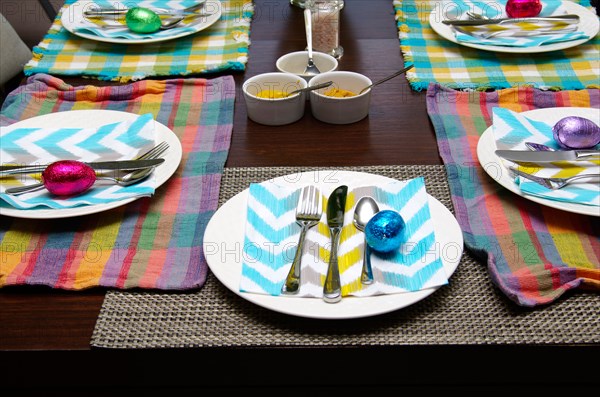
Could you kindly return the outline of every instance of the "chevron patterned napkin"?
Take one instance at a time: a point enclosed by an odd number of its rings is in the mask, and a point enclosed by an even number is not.
[[[410,180],[393,182],[383,186],[370,186],[358,187],[348,192],[344,223],[340,238],[338,256],[343,295],[366,296],[414,291],[448,284],[440,255],[435,246],[436,240],[423,177]],[[295,223],[295,211],[301,189],[280,186],[270,182],[250,185],[249,192],[240,291],[279,296],[292,262],[301,228]],[[378,203],[381,210],[389,209],[398,211],[406,223],[406,240],[395,253],[384,255],[373,252],[372,259],[374,283],[367,286],[360,282],[364,244],[364,234],[356,229],[352,223],[355,204],[362,196],[372,196]],[[325,212],[319,224],[307,232],[301,268],[301,287],[297,297],[322,297],[322,291],[329,258],[330,236]],[[325,209],[329,192],[322,191]]]
[[[542,121],[534,120],[512,110],[498,107],[493,109],[493,131],[498,149],[527,150],[525,142],[529,141],[544,144],[556,150],[561,150],[553,138],[552,125]],[[516,176],[515,181],[524,193],[557,201],[600,206],[600,187],[596,180],[586,183],[575,183],[556,190],[551,190],[525,178]],[[548,163],[543,166],[537,163],[535,167],[518,166],[521,171],[542,177],[568,177],[581,174],[595,174],[600,173],[600,161],[579,161],[575,162],[568,162]],[[600,125],[600,113],[597,113],[594,122]],[[504,160],[505,164],[515,166],[512,162]]]
[[[0,153],[0,164],[48,164],[55,161],[68,159],[88,162],[131,159],[155,146],[155,133],[153,114],[148,113],[130,120],[96,127],[66,128],[41,125],[37,128],[21,128],[13,126],[0,127],[0,135],[2,142]],[[59,208],[69,208],[86,205],[99,204],[136,197],[151,196],[155,188],[155,179],[152,175],[140,183],[127,186],[120,186],[111,182],[97,181],[92,188],[81,194],[66,198],[55,197],[45,189],[19,195],[0,193],[0,199],[14,207],[21,209],[27,209],[39,207]],[[36,183],[40,181],[28,175],[19,174],[9,178],[5,178],[25,184]],[[3,183],[0,192],[11,183]]]
[[[456,40],[464,42],[489,45],[523,47],[534,47],[546,44],[589,38],[584,32],[577,32],[577,25],[560,22],[516,22],[475,26],[453,26]],[[491,18],[508,18],[505,9],[507,0],[502,0],[492,3],[486,3],[479,1],[461,1],[453,0],[442,3],[445,18],[449,19],[468,20],[467,10]],[[542,10],[539,15],[540,17],[562,15],[568,14],[560,1],[552,0],[550,1],[542,1]],[[494,36],[487,38],[487,34],[494,34]]]
[[[122,38],[135,40],[148,39],[166,38],[179,35],[188,32],[193,32],[198,29],[198,25],[202,24],[205,19],[204,17],[186,17],[180,24],[173,28],[146,34],[133,32],[126,26],[124,16],[118,17],[110,16],[101,18],[84,18],[75,23],[74,29],[79,32],[86,33],[109,38]],[[154,7],[174,9],[182,9],[189,5],[190,0],[168,1],[169,2],[152,0],[137,2],[135,7],[141,7],[150,8]],[[96,0],[92,2],[99,7],[105,8],[126,9],[127,5],[120,2],[116,2],[103,0]],[[210,7],[220,7],[221,3],[213,1]]]

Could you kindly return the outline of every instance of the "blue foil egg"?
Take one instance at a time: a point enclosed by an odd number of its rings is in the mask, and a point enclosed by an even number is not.
[[[365,228],[365,236],[367,244],[375,251],[387,253],[398,249],[405,238],[405,222],[398,212],[390,210],[382,210],[376,214],[370,219]]]

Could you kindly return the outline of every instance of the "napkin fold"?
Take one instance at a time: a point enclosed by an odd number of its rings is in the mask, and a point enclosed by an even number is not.
[[[520,113],[504,108],[494,108],[492,129],[498,149],[519,150],[527,150],[525,142],[529,141],[546,145],[556,150],[562,150],[554,140],[552,129],[553,125],[542,121],[531,119]],[[560,189],[555,190],[549,189],[526,178],[516,176],[515,181],[523,193],[556,201],[567,202],[596,206],[600,206],[600,186],[595,180],[586,183],[580,182],[568,185]],[[600,161],[579,161],[575,162],[564,162],[537,164],[533,167],[517,166],[521,171],[541,177],[558,177],[562,178],[577,175],[600,173]],[[516,166],[518,165],[507,160],[502,161],[508,166]],[[596,118],[592,121],[600,125],[600,113],[598,113]]]
[[[338,256],[343,296],[367,296],[415,291],[447,284],[448,280],[436,242],[433,221],[430,214],[428,198],[423,177],[409,180],[394,182],[381,186],[364,186],[351,189],[347,197],[343,228],[340,237]],[[278,185],[271,182],[250,185],[248,199],[240,291],[278,296],[290,268],[297,246],[300,228],[295,221],[295,211],[301,189]],[[377,201],[381,211],[387,209],[398,211],[406,223],[406,240],[397,251],[390,254],[382,254],[372,251],[373,284],[367,286],[360,282],[364,244],[364,234],[356,229],[352,223],[355,203],[363,196],[371,196]],[[288,296],[320,298],[329,261],[330,235],[324,210],[320,223],[309,230],[306,237],[301,266],[301,286],[298,294]],[[322,192],[325,209],[328,192]]]
[[[130,39],[134,40],[167,38],[180,35],[187,32],[193,32],[197,30],[199,25],[205,20],[205,17],[187,17],[177,26],[166,30],[162,30],[152,33],[137,33],[130,30],[125,23],[125,17],[123,16],[91,17],[83,18],[75,23],[74,29],[79,32],[95,35],[101,37]],[[189,5],[189,1],[185,0],[177,1],[143,1],[137,2],[135,6],[149,8],[155,7],[172,9],[176,10],[185,8]],[[127,5],[120,2],[116,2],[100,0],[91,2],[101,8],[128,9]],[[212,3],[219,6],[217,1]]]
[[[470,43],[501,46],[524,47],[536,47],[542,45],[588,38],[590,37],[582,32],[577,32],[577,25],[556,21],[548,22],[517,22],[472,26],[453,26],[453,30],[458,41]],[[467,11],[473,12],[489,18],[508,18],[505,8],[507,0],[499,0],[493,3],[487,3],[479,1],[453,0],[441,4],[445,11],[454,14],[451,19],[468,20]],[[561,1],[554,0],[542,1],[542,8],[539,17],[566,15],[567,13]],[[490,34],[494,36],[488,38]]]
[[[78,160],[84,162],[122,160],[132,159],[150,149],[156,142],[153,114],[148,113],[126,121],[108,124],[99,127],[63,128],[59,126],[40,125],[36,128],[21,128],[13,126],[0,127],[0,136],[2,140],[0,164],[48,164],[60,160]],[[29,185],[40,181],[27,174],[21,174],[2,178],[4,183],[0,188],[0,199],[17,209],[27,209],[45,207],[58,209],[111,202],[136,197],[152,196],[156,184],[154,174],[139,183],[128,186],[121,186],[109,181],[97,181],[89,190],[78,195],[67,197],[54,196],[45,189],[19,195],[11,195],[3,192],[7,186],[18,184]]]

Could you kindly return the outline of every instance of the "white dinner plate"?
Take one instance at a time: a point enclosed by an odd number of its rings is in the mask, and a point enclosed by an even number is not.
[[[561,50],[577,46],[586,42],[597,35],[600,29],[600,23],[597,16],[593,12],[578,4],[565,0],[562,4],[565,10],[570,14],[577,14],[580,18],[578,31],[583,32],[591,38],[587,39],[582,39],[543,45],[535,47],[522,47],[500,46],[488,45],[458,41],[450,25],[446,25],[442,23],[442,13],[437,11],[435,6],[430,15],[429,20],[430,25],[435,32],[444,38],[452,42],[465,46],[489,51],[509,53],[538,53]]]
[[[504,160],[495,154],[497,148],[492,125],[483,132],[478,142],[477,149],[478,161],[485,171],[496,181],[501,185],[511,191],[529,200],[554,208],[585,215],[600,216],[600,208],[595,206],[551,200],[535,196],[522,193],[519,187],[510,175],[508,168],[505,164],[513,164]],[[551,125],[555,124],[561,119],[568,116],[579,116],[594,120],[598,118],[598,109],[573,107],[558,107],[533,110],[521,113],[528,118],[544,122]]]
[[[233,197],[220,207],[212,217],[207,226],[204,237],[204,254],[211,270],[221,283],[236,294],[253,303],[273,311],[301,317],[324,319],[345,319],[365,317],[386,313],[408,306],[425,298],[436,291],[438,287],[411,292],[364,297],[349,296],[334,304],[328,303],[318,298],[312,298],[266,295],[254,293],[240,292],[239,287],[241,277],[248,188]],[[428,194],[430,210],[434,225],[437,242],[436,246],[448,278],[454,273],[463,254],[463,238],[461,228],[453,215],[443,204]],[[285,186],[303,186],[314,183],[325,194],[341,184],[347,185],[349,189],[360,186],[385,184],[396,180],[383,176],[359,172],[332,170],[322,170],[289,175],[274,179],[273,182]]]
[[[52,113],[27,119],[11,125],[21,128],[33,128],[44,126],[59,125],[66,128],[78,128],[84,126],[88,128],[99,127],[110,122],[121,122],[134,119],[140,115],[126,112],[107,110],[74,110]],[[19,209],[11,207],[0,207],[0,215],[3,215],[22,218],[39,219],[64,218],[90,214],[108,210],[121,206],[140,198],[134,197],[108,203],[80,206],[71,208],[57,209],[46,208],[40,209]],[[166,162],[155,168],[154,172],[157,188],[167,181],[176,171],[182,159],[182,148],[181,143],[174,132],[159,122],[154,121],[155,125],[157,142],[165,141],[170,145],[164,156]]]
[[[216,0],[208,0],[206,5],[202,10],[210,10],[211,15],[207,17],[201,17],[200,23],[193,25],[195,30],[189,31],[180,31],[183,29],[176,27],[171,29],[172,35],[153,38],[133,39],[112,37],[105,37],[83,32],[77,30],[85,20],[84,11],[96,7],[95,2],[88,0],[79,0],[71,5],[63,11],[61,18],[61,22],[64,28],[71,33],[80,37],[92,40],[111,43],[122,44],[142,44],[153,43],[171,40],[194,34],[211,26],[219,20],[222,14],[222,6],[220,2]],[[181,26],[186,27],[186,25]]]

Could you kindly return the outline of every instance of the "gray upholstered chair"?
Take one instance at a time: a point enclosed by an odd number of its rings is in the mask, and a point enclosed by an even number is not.
[[[0,86],[4,87],[7,82],[23,71],[23,67],[32,57],[32,53],[29,47],[23,41],[12,26],[1,13],[0,15]]]

